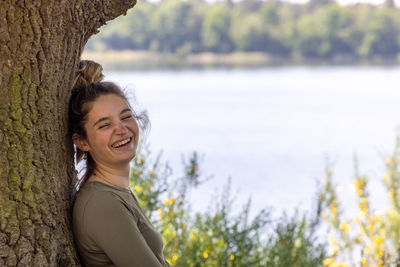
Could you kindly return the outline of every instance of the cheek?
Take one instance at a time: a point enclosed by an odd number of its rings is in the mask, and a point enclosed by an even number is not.
[[[96,148],[98,146],[103,147],[103,146],[108,144],[109,139],[107,138],[107,134],[105,133],[98,133],[94,134],[91,134],[90,137],[88,133],[88,137],[89,143],[93,148]]]
[[[130,124],[130,127],[135,134],[136,135],[140,134],[139,133],[139,127],[136,121],[137,120],[133,120]]]

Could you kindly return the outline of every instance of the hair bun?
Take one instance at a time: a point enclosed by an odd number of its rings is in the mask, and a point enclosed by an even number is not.
[[[102,73],[103,69],[101,65],[98,63],[91,60],[81,60],[78,67],[78,73],[77,79],[75,85],[77,87],[90,85],[92,83],[96,83],[101,81],[105,77]]]

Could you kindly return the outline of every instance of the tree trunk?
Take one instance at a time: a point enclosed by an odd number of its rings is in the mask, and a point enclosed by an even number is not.
[[[67,111],[71,88],[74,81],[76,68],[84,46],[91,35],[108,20],[112,19],[124,13],[135,4],[137,0],[32,0],[28,1],[16,0],[1,0],[0,5],[0,266],[75,266],[79,265],[71,231],[71,223],[69,218],[71,195],[76,177],[73,167],[73,151],[67,133]]]

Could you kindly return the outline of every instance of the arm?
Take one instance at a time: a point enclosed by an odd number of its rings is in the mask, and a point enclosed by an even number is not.
[[[89,201],[85,210],[85,226],[86,230],[99,247],[103,250],[115,265],[119,267],[163,267],[146,243],[137,226],[137,219],[128,210],[117,196],[110,192],[99,192],[96,196]]]

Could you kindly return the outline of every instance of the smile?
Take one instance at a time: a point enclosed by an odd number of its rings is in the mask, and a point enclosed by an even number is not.
[[[113,148],[118,148],[123,146],[131,142],[132,138],[128,138],[112,145]]]

